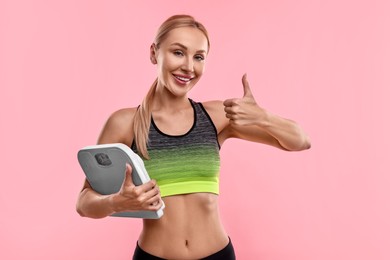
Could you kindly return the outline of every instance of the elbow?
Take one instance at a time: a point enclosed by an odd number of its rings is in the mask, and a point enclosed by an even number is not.
[[[308,137],[304,137],[298,142],[297,142],[293,145],[287,146],[289,147],[284,146],[283,148],[284,150],[293,152],[294,151],[300,151],[307,150],[311,148],[311,142],[309,138]]]
[[[311,142],[309,141],[307,143],[306,141],[303,145],[302,143],[302,146],[298,149],[295,151],[300,151],[307,150],[311,148]]]
[[[82,207],[81,207],[79,202],[77,202],[76,207],[76,212],[80,215],[78,216],[85,217],[86,217],[86,215],[82,209]]]
[[[300,142],[300,146],[299,144],[294,151],[300,151],[307,150],[311,148],[311,143],[310,139],[306,136],[303,138],[301,139],[304,139]]]
[[[307,150],[311,148],[311,141],[310,139],[306,134],[303,139],[304,139],[303,142],[303,146],[302,144],[303,149],[301,150]]]
[[[307,150],[311,148],[311,143],[309,139],[306,143],[305,148],[303,149]]]
[[[285,144],[283,148],[288,151],[300,151],[307,150],[311,148],[311,141],[308,135],[297,125],[296,125],[295,129],[290,131],[290,137],[289,142],[283,143]]]
[[[81,211],[77,209],[77,213],[78,213],[80,217],[86,217],[86,215]]]
[[[79,215],[81,217],[96,219],[99,219],[104,217],[106,216],[102,216],[98,215],[96,216],[92,214],[87,212],[77,205],[76,207],[76,211]]]
[[[85,194],[85,189],[83,189],[80,193],[77,200],[75,210],[76,208],[76,212],[82,217],[85,217],[86,215],[83,209],[83,201]]]
[[[308,135],[301,129],[300,130],[297,134],[297,146],[295,151],[300,151],[307,150],[311,148],[311,141]]]
[[[85,217],[90,217],[88,213],[88,209],[85,198],[85,190],[83,190],[80,194],[76,203],[76,208],[75,206],[76,212],[80,215],[78,216]]]

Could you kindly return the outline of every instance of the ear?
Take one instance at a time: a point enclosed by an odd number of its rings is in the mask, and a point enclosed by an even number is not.
[[[153,43],[150,47],[150,59],[152,63],[153,64],[157,64],[156,53],[156,45]]]

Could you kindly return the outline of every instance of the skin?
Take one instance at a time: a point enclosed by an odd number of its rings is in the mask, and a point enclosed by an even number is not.
[[[102,218],[116,212],[132,210],[156,210],[160,208],[163,200],[166,206],[163,217],[158,220],[143,220],[143,228],[138,241],[141,248],[151,254],[168,259],[198,259],[217,252],[227,245],[228,237],[220,220],[218,206],[218,196],[211,193],[198,193],[170,196],[161,198],[158,186],[154,179],[149,182],[140,186],[135,186],[131,179],[131,167],[127,166],[126,177],[121,189],[118,193],[110,195],[101,195],[92,190],[86,180],[77,203],[77,210],[81,216],[93,218]],[[189,131],[193,123],[193,110],[187,95],[201,77],[204,72],[208,49],[206,36],[199,30],[191,27],[184,27],[171,30],[167,38],[157,47],[153,44],[150,49],[150,58],[152,63],[156,65],[158,73],[158,84],[152,106],[153,119],[160,130],[169,135],[182,135]],[[238,138],[272,146],[288,151],[298,151],[310,148],[310,141],[298,124],[291,120],[285,119],[271,113],[257,103],[251,91],[246,75],[242,79],[243,93],[242,97],[229,99],[224,101],[214,101],[202,102],[217,128],[219,142],[221,146],[228,138]],[[98,140],[99,144],[120,142],[131,146],[134,136],[132,124],[136,108],[128,108],[117,111],[110,116],[101,133]],[[178,79],[176,76],[191,78],[189,82]]]

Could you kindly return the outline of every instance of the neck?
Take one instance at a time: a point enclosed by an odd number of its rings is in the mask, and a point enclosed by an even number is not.
[[[156,90],[156,92],[153,99],[152,111],[161,110],[174,112],[175,111],[179,111],[189,107],[190,105],[187,95],[181,96],[176,96],[174,95],[164,87],[160,87],[158,86]]]

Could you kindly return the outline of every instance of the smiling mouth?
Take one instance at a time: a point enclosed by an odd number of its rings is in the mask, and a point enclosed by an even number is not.
[[[184,76],[174,75],[173,73],[173,75],[177,81],[178,81],[183,84],[185,84],[191,81],[194,77]]]

